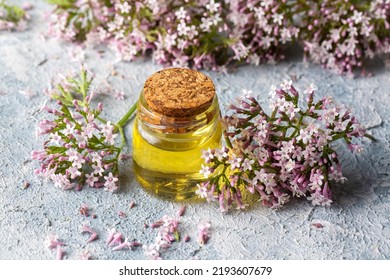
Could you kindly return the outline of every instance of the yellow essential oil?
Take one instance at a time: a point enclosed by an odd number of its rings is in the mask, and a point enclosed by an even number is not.
[[[133,130],[133,153],[134,171],[137,179],[144,188],[162,198],[180,201],[194,199],[196,195],[197,184],[205,179],[203,175],[199,173],[203,159],[201,158],[202,150],[219,147],[221,143],[221,129],[219,108],[214,86],[210,79],[203,74],[194,70],[177,68],[169,68],[152,75],[146,82],[138,102],[138,108]]]

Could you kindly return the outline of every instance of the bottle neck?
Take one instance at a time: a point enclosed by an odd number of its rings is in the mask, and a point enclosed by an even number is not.
[[[143,92],[141,93],[138,103],[137,108],[137,115],[138,119],[142,122],[145,127],[152,131],[159,132],[167,134],[175,134],[192,133],[202,128],[215,121],[215,118],[219,118],[219,114],[220,114],[217,96],[214,97],[209,107],[204,110],[204,111],[192,116],[180,117],[169,117],[154,111],[149,107],[144,98]]]
[[[141,136],[149,143],[157,147],[168,150],[173,150],[182,151],[194,148],[200,145],[207,140],[218,131],[220,132],[221,128],[220,119],[220,114],[217,96],[215,96],[210,106],[204,111],[193,116],[177,118],[179,117],[168,117],[160,114],[150,109],[145,101],[142,92],[138,102],[137,117],[135,125]]]

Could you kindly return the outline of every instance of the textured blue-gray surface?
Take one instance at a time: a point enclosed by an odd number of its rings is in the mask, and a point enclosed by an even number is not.
[[[365,140],[363,154],[351,155],[341,143],[337,149],[343,159],[344,174],[348,179],[348,183],[334,186],[334,202],[331,207],[313,207],[307,200],[296,200],[277,212],[259,205],[242,212],[220,213],[216,204],[198,204],[188,205],[186,213],[181,219],[180,230],[182,234],[188,234],[193,238],[187,243],[176,243],[162,255],[168,259],[390,259],[390,143],[390,109],[390,74],[381,63],[373,65],[374,77],[352,79],[333,74],[315,65],[306,65],[298,58],[277,65],[245,66],[228,75],[208,72],[218,86],[218,94],[222,104],[227,104],[240,94],[242,88],[253,90],[264,103],[270,87],[292,77],[297,79],[297,87],[302,88],[313,81],[319,86],[319,95],[332,95],[337,102],[347,104],[378,140],[375,144]],[[28,31],[19,33],[0,32],[0,255],[0,259],[53,259],[56,253],[47,249],[43,243],[48,234],[57,234],[66,244],[67,259],[77,259],[80,252],[87,248],[95,259],[145,259],[142,248],[127,251],[113,252],[104,244],[108,228],[115,227],[131,239],[135,239],[145,244],[152,243],[156,233],[156,229],[144,228],[144,224],[157,220],[164,214],[172,215],[180,208],[180,204],[160,200],[145,193],[133,178],[131,161],[124,162],[121,168],[121,191],[116,194],[87,188],[82,191],[65,191],[55,188],[53,183],[45,181],[32,174],[38,163],[30,160],[30,151],[41,147],[42,140],[36,140],[34,134],[37,123],[44,116],[37,111],[47,98],[43,92],[50,84],[50,79],[58,74],[79,69],[80,62],[74,61],[69,53],[73,46],[54,39],[42,39],[46,26],[41,14],[51,7],[37,0],[32,15]],[[146,78],[161,67],[148,60],[129,63],[116,62],[114,55],[109,51],[100,56],[96,50],[88,50],[85,59],[86,67],[96,73],[96,87],[102,87],[107,80],[116,88],[125,90],[126,100],[119,101],[108,95],[97,96],[106,104],[104,112],[106,117],[117,121],[136,100]],[[212,225],[210,241],[201,248],[196,241],[197,226],[200,221],[210,221]],[[91,243],[86,243],[87,236],[80,233],[80,227],[86,220],[98,232],[100,239]],[[79,207],[86,203],[97,216],[96,220],[79,215]],[[29,91],[35,95],[29,98],[19,91]],[[32,185],[27,189],[21,188],[26,180]],[[127,218],[119,218],[118,211],[127,213]],[[131,126],[126,129],[127,136],[131,141]],[[129,209],[130,201],[136,201],[136,207]],[[321,223],[323,228],[316,228],[312,223]]]

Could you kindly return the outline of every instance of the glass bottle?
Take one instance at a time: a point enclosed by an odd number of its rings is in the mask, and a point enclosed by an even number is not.
[[[204,176],[199,171],[203,162],[201,155],[203,150],[220,146],[221,142],[221,133],[220,112],[214,85],[209,77],[197,71],[184,68],[169,68],[160,71],[149,77],[139,98],[136,116],[133,129],[133,164],[136,177],[140,184],[147,190],[162,198],[179,201],[195,199],[196,195],[197,184],[204,180]]]

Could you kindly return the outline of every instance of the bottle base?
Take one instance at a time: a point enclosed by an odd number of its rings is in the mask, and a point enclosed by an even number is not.
[[[198,173],[187,174],[173,173],[165,173],[149,170],[141,167],[133,160],[133,168],[136,179],[146,191],[160,198],[175,201],[186,201],[191,202],[196,201],[200,201],[200,198],[195,193],[198,188],[197,185],[204,181],[204,179],[202,175]]]

